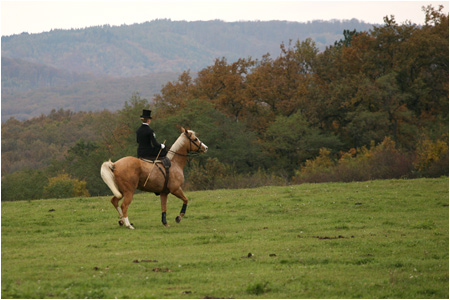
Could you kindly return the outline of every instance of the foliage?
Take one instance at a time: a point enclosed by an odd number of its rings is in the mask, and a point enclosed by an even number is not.
[[[364,181],[378,179],[394,178],[413,177],[413,159],[410,155],[406,155],[397,149],[394,142],[389,138],[385,138],[383,142],[377,145],[373,143],[369,149],[364,146],[356,149],[352,148],[347,152],[342,154],[337,162],[333,160],[328,149],[322,148],[319,156],[312,160],[307,160],[304,165],[297,171],[293,182],[318,182],[341,181],[345,182],[358,181]]]
[[[245,124],[239,122],[235,122],[219,110],[215,109],[213,104],[204,100],[195,99],[191,99],[184,102],[184,107],[166,118],[156,120],[153,127],[159,136],[165,136],[169,142],[175,141],[179,134],[175,127],[178,125],[195,130],[201,141],[208,145],[209,149],[207,154],[196,157],[203,165],[210,156],[210,153],[222,162],[231,165],[235,166],[238,172],[247,172],[256,166],[264,164],[264,157],[261,151],[261,145],[258,144],[256,135],[246,128]],[[155,119],[160,113],[160,106],[155,103]]]
[[[443,139],[439,139],[435,141],[426,138],[422,140],[418,148],[417,154],[417,158],[415,162],[415,166],[418,172],[424,176],[428,176],[435,177],[448,174],[448,157],[449,153],[448,142],[448,135]]]
[[[75,113],[69,110],[54,110],[48,115],[21,122],[12,118],[2,124],[2,174],[10,173],[24,168],[24,167],[40,169],[47,166],[54,160],[62,160],[71,146],[82,137],[87,140],[91,140],[95,138],[95,132],[94,130],[97,126],[96,114],[83,112]]]
[[[331,134],[325,133],[321,130],[317,128],[311,127],[301,113],[297,113],[288,117],[284,116],[280,116],[267,128],[265,143],[265,150],[269,156],[273,157],[276,161],[272,164],[272,168],[280,168],[286,170],[292,170],[292,166],[298,165],[307,159],[314,157],[318,154],[321,147],[327,147],[333,149],[340,149],[341,145],[339,139]]]
[[[298,186],[264,187],[250,189],[189,192],[187,213],[179,225],[174,220],[183,202],[173,196],[169,196],[167,216],[172,228],[162,227],[160,204],[156,197],[148,194],[137,194],[128,211],[136,230],[129,230],[117,225],[117,212],[110,203],[110,197],[100,197],[2,202],[2,298],[28,299],[41,298],[76,299],[91,298],[159,299],[200,298],[333,299],[449,299],[448,265],[449,241],[448,176],[439,179],[385,180],[347,183],[303,184]]]
[[[103,195],[110,192],[99,175],[99,168],[107,156],[105,149],[101,147],[96,143],[82,139],[80,139],[74,146],[69,149],[66,158],[60,166],[54,165],[49,169],[49,173],[56,173],[62,169],[74,178],[76,178],[85,182],[90,195]]]
[[[75,179],[70,178],[68,174],[61,174],[57,176],[49,179],[48,185],[44,187],[44,198],[65,198],[72,197],[81,196],[85,197],[90,195],[86,187],[86,182]]]
[[[264,186],[279,186],[286,185],[287,183],[286,179],[263,170],[259,169],[255,172],[247,173],[237,172],[236,167],[233,165],[222,163],[216,158],[208,158],[204,166],[195,161],[191,163],[187,171],[185,189],[190,191],[195,190],[233,189],[252,188]]]
[[[219,186],[223,186],[224,182],[223,183],[224,178],[231,175],[232,171],[231,167],[226,165],[222,163],[216,158],[208,158],[204,167],[202,167],[196,162],[192,163],[189,169],[189,182],[188,189],[193,190],[208,190],[217,188]]]
[[[44,172],[40,170],[24,169],[4,176],[2,176],[1,193],[2,201],[9,201],[29,199],[29,200],[38,199],[42,199],[43,195],[44,187],[48,184],[48,180]]]

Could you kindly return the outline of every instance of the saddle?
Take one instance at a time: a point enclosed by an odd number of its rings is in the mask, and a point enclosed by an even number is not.
[[[156,159],[151,157],[149,158],[139,158],[139,159],[149,163],[155,164],[156,167],[160,170],[164,177],[165,178],[164,187],[162,191],[162,192],[167,191],[168,191],[167,186],[169,178],[169,172],[171,165],[171,161],[168,157],[164,157],[158,160],[154,160]],[[165,173],[158,164],[159,163],[160,163],[164,166],[165,170]],[[157,193],[155,192],[156,195],[160,195],[160,193]]]

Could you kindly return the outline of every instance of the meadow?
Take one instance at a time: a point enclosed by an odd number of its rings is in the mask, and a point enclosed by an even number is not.
[[[118,226],[118,215],[109,201],[111,197],[100,197],[2,202],[2,242],[1,246],[2,298],[449,298],[449,183],[448,176],[436,179],[390,180],[344,183],[304,184],[295,186],[265,187],[252,189],[187,192],[190,201],[185,218],[178,225],[174,220],[181,208],[183,202],[169,195],[167,216],[171,228],[162,227],[159,197],[146,193],[137,194],[129,209],[129,217],[137,230],[131,230]]]

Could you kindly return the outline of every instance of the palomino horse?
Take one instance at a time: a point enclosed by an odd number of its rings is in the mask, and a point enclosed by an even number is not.
[[[130,156],[122,158],[114,163],[110,161],[103,163],[101,169],[101,177],[115,195],[110,201],[118,211],[120,219],[119,224],[134,229],[128,218],[128,208],[132,200],[136,189],[149,192],[160,193],[162,216],[162,222],[164,226],[168,226],[166,219],[167,196],[171,193],[183,201],[183,205],[179,216],[175,217],[178,224],[185,214],[188,200],[181,187],[184,182],[184,177],[183,170],[185,166],[189,152],[206,152],[208,147],[199,140],[193,131],[185,129],[181,126],[181,134],[168,152],[167,156],[171,161],[168,182],[163,174],[164,167],[160,168],[152,163]],[[119,202],[122,198],[124,199],[120,207]]]

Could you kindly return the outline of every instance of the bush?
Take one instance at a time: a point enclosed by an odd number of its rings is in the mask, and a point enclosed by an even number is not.
[[[300,171],[296,171],[296,175],[293,177],[294,182],[322,182],[333,181],[333,171],[337,165],[330,156],[330,151],[326,148],[321,148],[319,154],[315,159],[307,160],[303,166]]]
[[[319,156],[313,160],[309,160],[297,171],[293,181],[298,183],[307,182],[341,182],[362,181],[378,179],[390,179],[411,176],[414,168],[412,155],[406,154],[395,148],[395,143],[387,136],[383,142],[376,146],[372,142],[370,149],[363,147],[356,149],[351,149],[347,152],[342,154],[339,160],[335,163],[330,156],[330,152],[326,149],[321,149]]]
[[[44,198],[66,198],[78,196],[89,197],[90,195],[86,187],[86,182],[75,179],[70,178],[68,174],[61,174],[57,176],[49,179],[49,183],[44,189]]]
[[[254,174],[239,174],[234,167],[220,162],[217,158],[208,158],[204,167],[197,162],[192,163],[187,173],[187,178],[185,186],[185,190],[201,190],[224,189],[228,189],[251,188],[270,185],[286,185],[287,183],[285,179],[268,173],[263,170],[259,169]]]
[[[206,162],[205,166],[201,166],[198,162],[193,162],[189,170],[188,181],[187,179],[186,189],[197,190],[207,190],[214,189],[218,185],[223,185],[223,178],[224,178],[232,173],[231,167],[228,166],[222,163],[216,158],[208,158]]]
[[[26,200],[35,199],[41,199],[43,196],[43,192],[44,186],[48,185],[48,180],[42,171],[36,170],[24,170],[5,175],[2,179],[1,193],[2,197],[2,201]]]
[[[448,137],[443,137],[445,138],[434,141],[427,138],[422,140],[418,147],[417,152],[417,157],[414,164],[418,172],[421,176],[430,177],[438,177],[443,175],[448,176],[449,172],[448,166],[449,162],[449,156]]]

